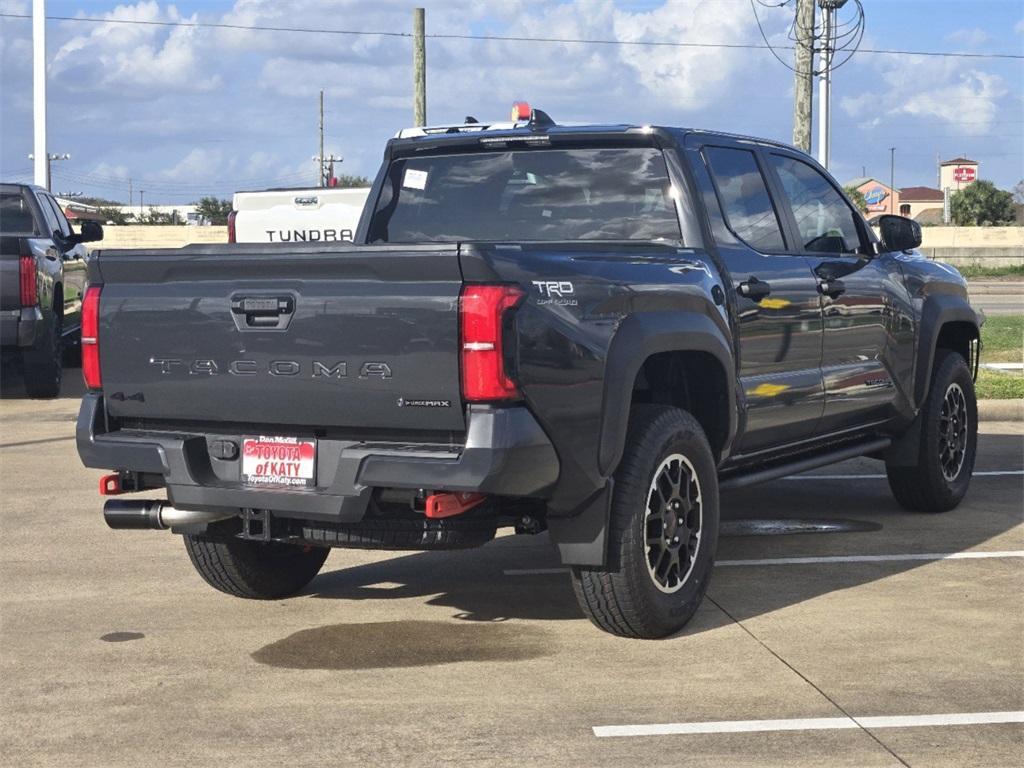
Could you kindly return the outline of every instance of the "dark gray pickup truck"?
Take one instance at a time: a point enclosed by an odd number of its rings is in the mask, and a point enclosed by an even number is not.
[[[84,222],[81,233],[75,233],[54,198],[44,188],[23,184],[0,184],[0,340],[4,356],[21,355],[27,394],[39,397],[54,397],[60,392],[66,342],[71,351],[79,342],[82,296],[85,280],[86,242],[102,240],[102,227],[94,222]]]
[[[628,125],[561,127],[537,110],[514,124],[410,129],[389,142],[354,244],[195,245],[178,250],[101,252],[90,262],[85,311],[87,393],[78,422],[78,449],[86,466],[115,470],[100,481],[103,494],[162,490],[158,498],[107,499],[103,514],[113,528],[168,528],[182,535],[195,568],[216,589],[247,598],[277,598],[296,593],[314,579],[331,547],[427,549],[480,546],[504,526],[525,534],[548,531],[571,575],[582,609],[602,629],[626,636],[655,637],[675,632],[692,616],[708,587],[719,533],[719,488],[755,483],[862,455],[884,461],[893,493],[906,508],[936,513],[955,507],[967,492],[975,460],[977,417],[973,382],[980,324],[957,271],[914,255],[921,229],[908,219],[883,216],[879,240],[828,174],[806,155],[778,143],[711,132]]]

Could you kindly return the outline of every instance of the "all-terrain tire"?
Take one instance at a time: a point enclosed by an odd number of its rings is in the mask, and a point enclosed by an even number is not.
[[[28,395],[35,398],[51,398],[59,395],[61,388],[63,369],[63,352],[61,316],[55,312],[52,318],[33,348],[24,350],[22,354],[25,388]]]
[[[977,447],[977,405],[973,380],[966,360],[958,352],[941,349],[936,351],[932,380],[926,401],[918,417],[921,421],[918,461],[916,466],[886,466],[887,477],[892,492],[897,501],[908,510],[935,513],[948,511],[956,507],[967,493],[974,467]]]
[[[571,571],[574,590],[583,612],[601,629],[619,636],[651,639],[667,636],[680,630],[695,613],[707,590],[717,547],[719,515],[717,474],[713,455],[702,428],[692,415],[676,408],[638,404],[631,413],[624,456],[617,470],[608,531],[608,566],[601,568],[574,566]]]
[[[185,546],[194,567],[206,582],[218,590],[237,597],[268,600],[292,596],[309,584],[321,569],[330,551],[326,548],[186,534],[184,538]]]

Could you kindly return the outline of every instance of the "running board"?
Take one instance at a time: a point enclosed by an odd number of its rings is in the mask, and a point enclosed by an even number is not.
[[[764,469],[721,479],[719,483],[719,489],[731,489],[744,487],[800,473],[812,469],[877,452],[890,446],[893,441],[889,438],[876,438],[798,460],[780,463]]]

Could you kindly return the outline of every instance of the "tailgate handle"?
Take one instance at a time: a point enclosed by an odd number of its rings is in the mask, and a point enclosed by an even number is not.
[[[282,329],[286,328],[294,312],[295,306],[295,299],[290,296],[236,296],[231,299],[231,308],[236,325],[240,330],[251,329]]]

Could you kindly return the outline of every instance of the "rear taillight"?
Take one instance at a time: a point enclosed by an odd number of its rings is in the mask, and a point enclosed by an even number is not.
[[[22,255],[19,260],[20,296],[21,306],[26,307],[35,306],[38,302],[38,298],[36,278],[36,268],[34,256],[29,255]]]
[[[236,237],[236,221],[237,211],[233,209],[228,215],[227,219],[228,241],[229,243],[233,243],[237,242]]]
[[[86,386],[91,389],[102,389],[102,381],[100,367],[100,352],[98,326],[101,286],[91,286],[86,289],[82,304],[81,354],[82,360],[82,371]]]
[[[474,402],[516,399],[520,396],[517,386],[508,375],[505,364],[502,329],[505,313],[516,305],[524,294],[518,287],[503,285],[468,285],[463,288],[460,299],[460,335],[463,395],[466,401]]]

